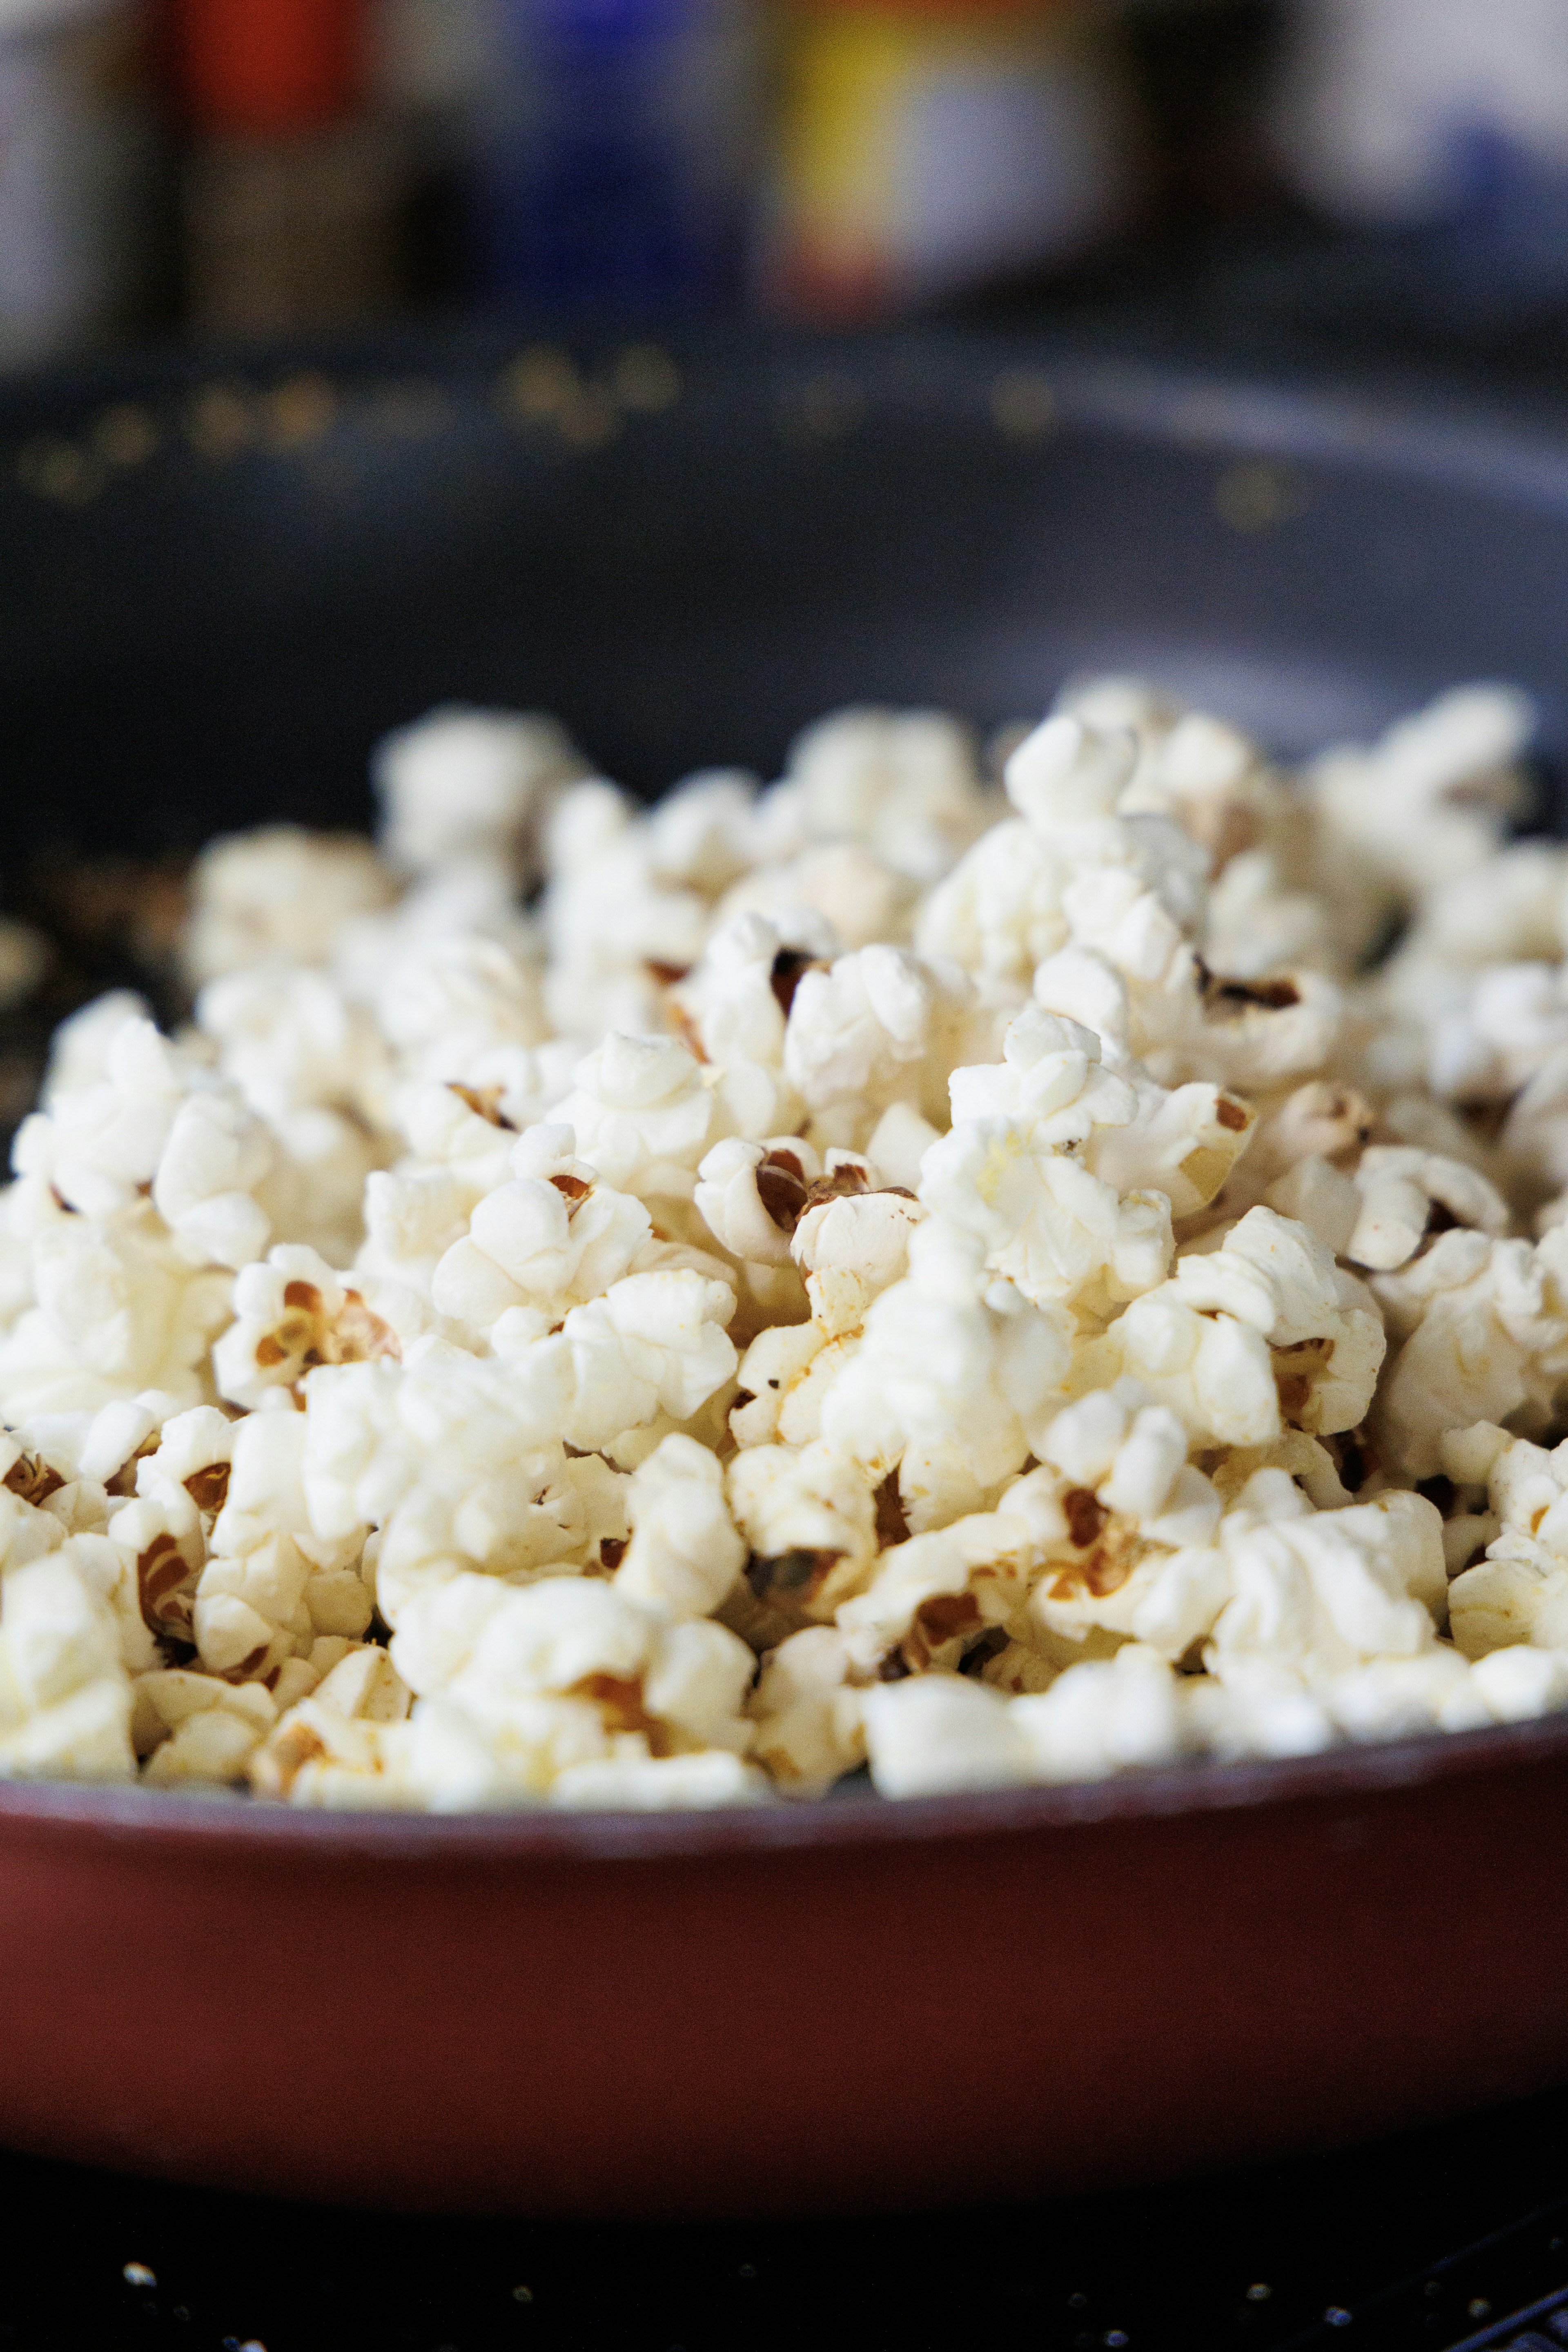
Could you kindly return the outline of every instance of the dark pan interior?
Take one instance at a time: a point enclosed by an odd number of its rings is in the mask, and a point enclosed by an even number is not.
[[[851,698],[947,705],[987,724],[1039,712],[1063,676],[1089,665],[1133,666],[1214,703],[1288,751],[1373,726],[1445,683],[1482,675],[1517,678],[1540,696],[1548,772],[1568,748],[1568,451],[1452,409],[1282,383],[1250,385],[1030,341],[931,336],[837,344],[709,341],[673,345],[679,394],[655,414],[616,397],[620,342],[575,349],[581,390],[555,413],[521,415],[512,367],[531,338],[486,328],[342,350],[141,361],[16,383],[0,394],[0,755],[14,853],[55,841],[103,849],[159,849],[267,816],[363,820],[366,751],[382,730],[445,698],[552,709],[610,772],[649,793],[696,765],[737,761],[770,773],[802,721]]]

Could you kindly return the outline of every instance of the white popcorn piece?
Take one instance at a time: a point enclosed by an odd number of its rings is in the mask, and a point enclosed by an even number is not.
[[[106,1404],[153,1391],[164,1392],[175,1407],[197,1402],[204,1392],[200,1366],[213,1338],[227,1319],[231,1278],[216,1269],[194,1269],[174,1245],[150,1203],[139,1203],[107,1219],[68,1215],[46,1225],[32,1240],[35,1304],[24,1309],[0,1341],[0,1412],[16,1423],[41,1414],[95,1413]]]
[[[1071,1339],[1066,1315],[1055,1305],[1033,1305],[1011,1283],[985,1273],[982,1244],[944,1218],[931,1217],[913,1230],[909,1245],[910,1273],[872,1303],[858,1349],[826,1387],[819,1409],[820,1433],[881,1475],[897,1465],[910,1444],[943,1444],[963,1449],[982,1484],[992,1484],[1021,1466],[1059,1396],[1070,1360]]]
[[[1035,1778],[1035,1759],[1025,1727],[1015,1713],[1015,1706],[983,1683],[952,1674],[938,1673],[868,1688],[861,1700],[866,1742],[872,1780],[879,1794],[891,1799],[908,1799],[1026,1783]]]
[[[865,1753],[861,1694],[849,1684],[850,1657],[844,1637],[828,1625],[811,1625],[793,1633],[767,1655],[748,1709],[757,1727],[752,1753],[781,1794],[802,1798],[816,1797],[863,1760]]]
[[[316,963],[327,959],[337,937],[353,919],[383,908],[394,895],[395,884],[368,843],[356,835],[311,833],[295,825],[279,825],[216,840],[201,854],[192,876],[192,909],[181,951],[185,971],[195,983],[267,962]]]
[[[274,1150],[261,1124],[234,1089],[214,1080],[160,1035],[149,1021],[130,1014],[104,1039],[102,1077],[75,1092],[54,1091],[50,1108],[25,1119],[15,1141],[14,1162],[19,1174],[49,1184],[61,1203],[91,1217],[107,1218],[149,1192],[180,1251],[194,1265],[247,1265],[266,1247],[269,1222],[253,1195],[273,1167]]]
[[[579,1156],[619,1192],[691,1199],[696,1171],[710,1139],[713,1115],[712,1097],[703,1082],[700,1064],[672,1039],[614,1034],[575,1069],[574,1089],[557,1108],[556,1118],[574,1130]]]
[[[1416,1656],[1430,1649],[1435,1639],[1434,1612],[1447,1601],[1447,1579],[1437,1512],[1424,1497],[1393,1489],[1368,1505],[1321,1513],[1309,1510],[1265,1524],[1243,1510],[1226,1521],[1220,1532],[1233,1577],[1233,1594],[1214,1628],[1213,1654],[1217,1661],[1237,1654],[1276,1657],[1310,1678],[1321,1679],[1380,1658]]]
[[[563,730],[547,718],[449,706],[387,736],[377,748],[372,770],[383,809],[381,845],[393,866],[417,875],[472,858],[495,861],[519,883],[529,877],[531,840],[559,786],[582,772],[583,763]]]
[[[715,1454],[691,1438],[674,1433],[665,1439],[631,1476],[625,1503],[632,1534],[615,1577],[615,1588],[646,1608],[679,1619],[705,1617],[721,1604],[744,1563],[746,1547],[732,1524],[725,1501],[723,1471]]]
[[[1379,1316],[1358,1283],[1337,1269],[1328,1249],[1306,1228],[1262,1207],[1249,1211],[1216,1250],[1181,1257],[1171,1281],[1136,1299],[1101,1339],[1080,1352],[1074,1384],[1098,1387],[1104,1370],[1131,1373],[1176,1412],[1192,1434],[1211,1443],[1245,1445],[1267,1443],[1287,1426],[1320,1435],[1356,1427],[1370,1405],[1387,1343]]]
[[[808,835],[825,838],[842,834],[866,842],[896,866],[924,883],[938,879],[984,822],[988,812],[976,769],[973,741],[965,730],[943,713],[855,709],[830,715],[806,730],[791,747],[785,779],[797,796],[801,822]]]
[[[563,1320],[571,1307],[600,1297],[626,1274],[651,1236],[651,1219],[641,1201],[598,1181],[595,1166],[574,1157],[570,1127],[542,1124],[530,1129],[511,1151],[512,1180],[482,1196],[471,1213],[467,1234],[451,1244],[433,1269],[431,1300],[439,1313],[485,1331],[513,1307],[531,1307],[544,1314],[549,1324]]]
[[[1496,1235],[1506,1232],[1510,1220],[1509,1206],[1494,1186],[1477,1170],[1459,1161],[1405,1147],[1372,1147],[1363,1153],[1353,1179],[1361,1199],[1358,1218],[1343,1251],[1354,1265],[1382,1272],[1399,1268],[1416,1254],[1429,1233],[1461,1226]]]
[[[1445,1231],[1405,1267],[1374,1279],[1377,1297],[1397,1347],[1380,1386],[1374,1432],[1391,1464],[1417,1479],[1436,1472],[1445,1433],[1482,1421],[1502,1423],[1528,1403],[1548,1406],[1568,1367],[1568,1229],[1553,1228],[1536,1245],[1466,1230]]]
[[[1030,1780],[1058,1781],[1102,1778],[1121,1769],[1155,1767],[1177,1761],[1186,1745],[1179,1682],[1163,1655],[1137,1643],[1129,1643],[1109,1660],[1088,1660],[1067,1668],[1046,1692],[1012,1700],[1007,1712],[1026,1746]]]
[[[770,1792],[766,1778],[739,1757],[719,1749],[664,1758],[594,1759],[568,1767],[559,1774],[549,1790],[552,1803],[583,1809],[641,1811],[694,1808],[702,1809],[766,1801]]]
[[[790,1255],[804,1274],[814,1321],[834,1340],[860,1328],[872,1301],[907,1272],[910,1237],[926,1213],[922,1203],[894,1187],[831,1191],[837,1182],[862,1182],[856,1169],[836,1171],[809,1190],[790,1244]]]

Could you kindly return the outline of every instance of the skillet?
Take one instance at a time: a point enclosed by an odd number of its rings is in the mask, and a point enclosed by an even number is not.
[[[1568,1717],[1252,1767],[1187,1767],[1103,1784],[885,1805],[862,1793],[727,1817],[321,1817],[227,1799],[15,1786],[0,1790],[0,2139],[20,2148],[240,2188],[401,2206],[570,2215],[787,2212],[1038,2195],[1330,2145],[1568,2079]],[[496,327],[343,348],[139,359],[15,383],[0,394],[0,743],[11,870],[48,847],[148,854],[271,816],[363,822],[365,752],[379,731],[443,698],[552,709],[612,772],[646,792],[718,757],[773,772],[795,727],[846,699],[937,702],[991,724],[1038,712],[1070,671],[1131,666],[1223,709],[1287,752],[1369,729],[1457,679],[1503,676],[1538,696],[1548,793],[1568,737],[1568,443],[1448,405],[1142,363],[1027,338],[910,336],[863,343],[589,341],[570,355]]]

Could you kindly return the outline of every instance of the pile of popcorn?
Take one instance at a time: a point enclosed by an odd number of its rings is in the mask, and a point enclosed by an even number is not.
[[[843,712],[802,736],[779,782],[710,771],[643,810],[544,719],[449,709],[393,736],[376,755],[380,841],[273,827],[213,844],[195,866],[184,952],[194,1016],[172,1037],[121,992],[65,1023],[0,1211],[0,1774],[226,1788],[314,1807],[666,1807],[812,1798],[860,1769],[889,1798],[1473,1727],[1568,1707],[1568,846],[1512,836],[1531,714],[1515,693],[1473,687],[1287,781],[1237,730],[1126,678],[1074,687],[1041,726],[1008,730],[989,770],[963,728],[931,713]]]

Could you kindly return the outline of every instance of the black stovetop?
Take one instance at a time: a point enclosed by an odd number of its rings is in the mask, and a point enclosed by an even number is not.
[[[0,2294],[0,2345],[7,2352],[775,2352],[854,2345],[857,2352],[938,2352],[938,2347],[1029,2347],[1029,2352],[1188,2352],[1342,2346],[1374,2352],[1516,2345],[1524,2352],[1568,2343],[1568,2092],[1348,2152],[1166,2187],[1053,2202],[858,2221],[673,2228],[571,2226],[373,2216],[180,2190],[16,2158],[0,2158],[0,2200],[7,2249]]]

